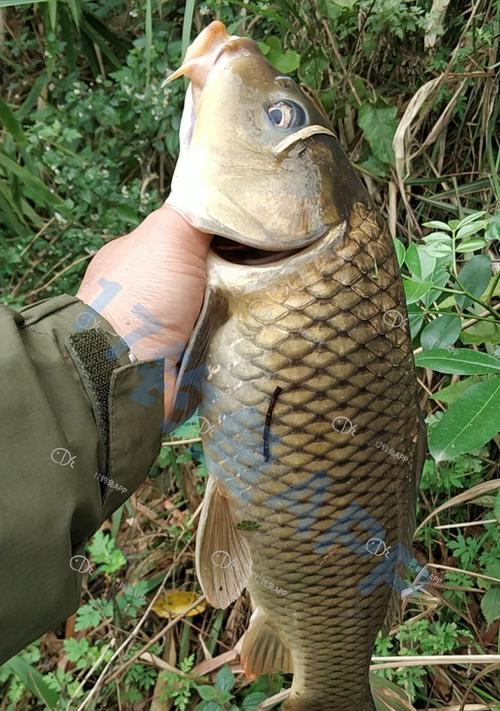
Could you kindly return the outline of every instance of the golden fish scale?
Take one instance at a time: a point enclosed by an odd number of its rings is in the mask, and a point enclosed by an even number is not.
[[[367,671],[375,636],[383,623],[392,587],[383,580],[364,596],[357,588],[380,563],[381,557],[358,552],[341,542],[332,543],[327,552],[315,549],[323,535],[353,502],[382,526],[386,546],[410,545],[414,506],[414,452],[418,418],[416,384],[410,340],[404,328],[384,323],[384,313],[394,308],[404,314],[404,297],[390,239],[369,210],[358,203],[352,212],[350,230],[331,256],[313,259],[309,268],[277,282],[274,288],[242,302],[214,339],[207,362],[212,369],[203,399],[202,413],[215,427],[203,440],[208,470],[231,493],[248,486],[244,500],[232,495],[236,519],[257,521],[258,532],[244,534],[250,543],[253,571],[248,587],[254,599],[293,654],[294,674],[290,708],[314,711],[372,710]],[[328,485],[312,516],[306,504],[319,491],[299,486],[321,470],[328,475]],[[268,463],[262,459],[264,423],[272,394],[278,386],[282,388],[272,412],[270,455]],[[345,416],[357,427],[355,432],[334,431],[332,420]],[[353,529],[363,546],[373,535],[373,528],[360,526]],[[406,462],[375,447],[377,440],[409,458]],[[276,505],[276,497],[287,503],[287,493],[292,500],[285,506]],[[272,584],[286,593],[269,589]]]

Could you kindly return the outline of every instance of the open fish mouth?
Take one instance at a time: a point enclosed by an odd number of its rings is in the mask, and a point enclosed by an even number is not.
[[[245,265],[264,265],[273,264],[286,258],[294,255],[304,250],[304,246],[290,250],[267,250],[250,246],[222,236],[216,235],[213,239],[210,246],[210,250],[223,260],[234,264]]]

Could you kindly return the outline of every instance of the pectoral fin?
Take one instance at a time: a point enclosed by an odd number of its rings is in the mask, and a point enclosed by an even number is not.
[[[237,527],[231,512],[230,501],[213,477],[209,477],[200,521],[197,534],[196,557],[197,576],[206,598],[212,606],[223,609],[236,599],[247,584],[251,569],[251,559],[249,545]]]
[[[212,337],[217,330],[228,317],[227,301],[221,292],[207,287],[202,308],[183,355],[175,386],[173,410],[163,431],[167,433],[174,429],[191,416],[200,403],[202,382],[205,374],[205,362],[207,353]]]
[[[266,673],[281,672],[293,672],[293,664],[291,654],[273,627],[268,616],[257,608],[252,616],[249,627],[243,638],[240,656],[242,665],[248,678]]]

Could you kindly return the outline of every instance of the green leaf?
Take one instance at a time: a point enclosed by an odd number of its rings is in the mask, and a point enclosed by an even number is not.
[[[393,241],[399,267],[403,265],[405,258],[406,249],[403,243],[398,239],[394,239]]]
[[[484,568],[484,574],[494,578],[500,579],[500,558],[488,558]],[[497,492],[497,497],[500,492]]]
[[[428,227],[433,229],[444,230],[450,232],[452,231],[451,227],[446,223],[441,221],[431,221],[429,222],[423,223],[423,226]]]
[[[48,74],[44,72],[36,78],[32,85],[30,90],[22,106],[17,113],[18,119],[21,121],[28,116],[35,105],[43,89],[49,80]]]
[[[24,133],[20,124],[7,104],[0,98],[0,119],[6,128],[20,145],[25,145],[26,141]]]
[[[79,608],[76,614],[76,622],[75,627],[76,631],[83,631],[98,626],[102,619],[102,613],[91,604],[85,604]]]
[[[352,10],[356,4],[357,0],[332,0],[333,3],[338,6],[344,8],[348,8],[346,9]]]
[[[411,304],[418,301],[431,289],[433,285],[431,281],[417,281],[405,279],[404,282],[404,289],[405,291],[407,304]]]
[[[419,252],[416,245],[412,242],[406,251],[405,260],[407,266],[412,274],[420,279],[422,275],[421,274],[421,268],[420,263]]]
[[[481,610],[489,626],[495,621],[500,618],[500,587],[496,586],[486,592],[481,599]]]
[[[454,315],[444,315],[438,317],[426,325],[421,335],[420,341],[422,348],[428,350],[434,348],[445,348],[456,342],[460,334],[461,328],[461,321],[459,317]]]
[[[203,700],[213,700],[217,699],[218,695],[217,689],[211,686],[200,685],[196,687],[198,693]]]
[[[69,661],[73,662],[77,662],[81,659],[86,657],[89,651],[89,642],[84,638],[79,639],[73,638],[64,639],[64,651]]]
[[[195,0],[186,0],[184,12],[183,26],[182,29],[181,52],[182,59],[184,59],[187,49],[190,43],[191,33],[195,7]]]
[[[35,0],[0,0],[0,8],[12,7],[16,6],[27,5],[33,5]],[[40,2],[46,2],[49,0],[37,0]]]
[[[452,460],[462,454],[470,452],[486,444],[500,430],[500,376],[473,385],[464,392],[462,396],[451,405],[434,427],[430,427],[429,450],[436,461]]]
[[[417,249],[420,266],[421,279],[424,280],[431,281],[436,286],[436,274],[439,272],[440,268],[437,263],[437,259],[434,257],[428,254],[426,245],[418,245]]]
[[[500,489],[496,494],[495,498],[494,507],[494,514],[496,519],[500,522]]]
[[[484,217],[488,213],[485,211],[481,211],[479,212],[475,212],[458,221],[454,221],[453,229],[457,230]],[[451,220],[450,223],[451,225]]]
[[[99,46],[102,52],[116,69],[120,68],[122,64],[121,61],[111,49],[103,34],[96,30],[94,26],[90,24],[88,20],[81,18],[81,28],[90,39]]]
[[[196,708],[196,711],[223,711],[223,710],[219,703],[211,700],[201,702]]]
[[[43,182],[33,175],[25,168],[20,166],[5,155],[0,152],[0,165],[8,172],[15,174],[26,186],[31,188],[40,202],[53,207],[60,207],[62,203],[61,199],[49,190],[43,183]]]
[[[127,560],[122,551],[116,547],[115,540],[109,536],[105,535],[103,531],[97,531],[88,545],[88,549],[92,556],[93,561],[99,565],[103,566],[103,570],[109,574],[113,573],[117,571],[126,564]],[[112,480],[109,483],[111,486]]]
[[[274,59],[270,59],[271,63],[275,66],[278,71],[288,74],[298,69],[301,59],[300,54],[295,51],[291,50],[287,50],[286,52],[280,55]]]
[[[215,684],[216,688],[222,691],[227,691],[231,690],[234,686],[236,681],[234,675],[229,666],[225,665],[219,671],[216,676]]]
[[[380,676],[380,672],[370,671],[370,685],[375,704],[376,711],[415,711],[414,706],[412,705],[406,692],[395,684],[384,677]]]
[[[266,39],[265,43],[259,43],[265,46],[267,45],[268,51],[264,53],[268,61],[279,71],[285,74],[288,74],[296,70],[300,66],[301,56],[296,52],[292,50],[283,51],[282,44],[280,38],[275,36],[271,36]]]
[[[397,126],[397,108],[383,104],[363,103],[359,109],[358,114],[358,123],[375,156],[384,163],[393,164],[394,160],[394,154],[392,143]]]
[[[488,226],[485,232],[485,239],[489,241],[497,239],[500,239],[500,211],[490,218]]]
[[[51,29],[54,30],[56,26],[57,10],[57,0],[48,0],[49,16]]]
[[[267,698],[266,694],[262,692],[252,692],[246,696],[243,702],[242,707],[242,711],[256,711],[258,706]]]
[[[481,220],[465,225],[458,230],[456,234],[456,239],[461,239],[472,236],[481,230],[487,227],[489,222],[488,220]]]
[[[452,253],[452,245],[441,242],[426,244],[425,250],[430,256],[438,258],[444,257]]]
[[[80,9],[77,3],[77,0],[68,0],[68,4],[76,27],[79,28],[80,10]]]
[[[427,245],[427,243],[442,242],[452,242],[452,239],[450,235],[443,232],[436,231],[438,232],[433,232],[423,238],[423,240]]]
[[[33,667],[20,656],[14,656],[3,666],[18,677],[24,686],[28,690],[50,709],[56,709],[58,704],[59,693],[50,687],[45,680],[44,676]]]
[[[500,344],[500,324],[492,321],[480,321],[463,331],[460,337],[461,342],[465,345],[470,344],[481,344],[485,343],[492,344]]]
[[[415,361],[417,367],[429,368],[441,373],[467,375],[494,373],[500,372],[500,359],[488,354],[463,348],[460,348],[451,353],[445,350],[439,349],[435,349],[429,350],[416,354]]]
[[[411,304],[407,306],[408,316],[408,322],[410,329],[411,339],[415,338],[418,334],[421,328],[424,321],[424,315],[420,308],[415,304]]]
[[[145,49],[146,71],[146,85],[149,85],[150,81],[151,59],[152,54],[153,34],[152,7],[152,0],[146,0],[145,32]],[[184,17],[184,22],[186,22],[186,13]]]
[[[477,298],[481,297],[487,288],[492,274],[491,258],[487,255],[475,255],[468,261],[465,264],[458,274],[458,280],[465,290]],[[464,295],[456,295],[455,300],[460,309],[466,308],[474,302]]]
[[[485,241],[480,239],[470,240],[472,241],[463,242],[458,246],[456,248],[456,252],[465,253],[476,251],[485,247],[486,245]]]
[[[443,388],[431,396],[433,399],[450,404],[454,402],[472,385],[485,379],[484,377],[478,376],[471,376],[451,385]]]
[[[369,174],[376,176],[383,177],[387,176],[388,172],[387,165],[374,156],[375,155],[370,154],[367,159],[362,161],[359,163],[360,169],[361,168]]]

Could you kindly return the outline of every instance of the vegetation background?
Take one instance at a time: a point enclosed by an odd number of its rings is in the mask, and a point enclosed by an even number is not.
[[[74,293],[90,257],[106,240],[129,231],[166,197],[178,147],[177,138],[184,89],[182,81],[161,89],[162,80],[177,65],[191,38],[213,19],[223,19],[231,32],[253,36],[276,68],[299,79],[326,109],[344,147],[388,223],[402,268],[429,435],[429,452],[420,487],[415,559],[440,581],[404,600],[402,616],[388,636],[378,638],[375,655],[389,658],[372,675],[379,710],[442,709],[461,711],[499,710],[500,574],[498,453],[500,421],[499,235],[498,79],[499,14],[494,0],[288,0],[240,2],[233,0],[48,0],[41,2],[0,0],[1,85],[0,114],[0,294],[2,302],[16,307],[65,292]],[[205,609],[194,574],[193,541],[206,474],[196,418],[171,435],[145,485],[96,533],[87,550],[95,569],[86,577],[82,607],[66,624],[32,645],[0,669],[0,711],[55,709],[250,711],[273,706],[267,699],[290,685],[290,676],[277,674],[250,682],[242,677],[233,648],[249,620],[249,604],[244,596],[226,611]],[[455,655],[438,664],[435,655]]]

